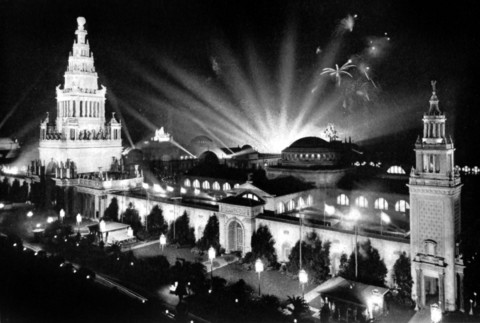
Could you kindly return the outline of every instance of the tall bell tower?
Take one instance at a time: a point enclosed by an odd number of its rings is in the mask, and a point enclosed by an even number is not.
[[[458,257],[456,246],[459,237],[461,225],[460,219],[461,213],[461,204],[460,200],[462,184],[459,173],[455,171],[454,156],[454,144],[451,138],[446,136],[445,128],[447,119],[439,107],[439,101],[436,94],[436,82],[432,81],[432,94],[428,111],[423,117],[423,136],[418,138],[415,144],[416,166],[412,169],[409,180],[410,202],[410,218],[412,270],[412,276],[414,283],[412,293],[419,307],[426,307],[429,302],[438,303],[443,310],[453,311],[458,308],[463,309],[463,297],[459,297],[462,293],[463,268]]]

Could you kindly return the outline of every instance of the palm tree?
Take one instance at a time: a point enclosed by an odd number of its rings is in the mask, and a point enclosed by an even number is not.
[[[324,68],[321,73],[321,75],[327,74],[335,77],[337,83],[337,87],[341,85],[341,81],[342,75],[346,75],[351,77],[352,79],[353,77],[347,70],[353,67],[357,67],[355,65],[351,64],[352,60],[348,60],[345,64],[340,67],[336,64],[335,63],[335,68]]]

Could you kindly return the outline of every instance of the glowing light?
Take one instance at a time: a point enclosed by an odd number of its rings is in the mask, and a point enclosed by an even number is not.
[[[3,203],[0,203],[0,209],[3,209],[5,206]]]
[[[356,221],[360,219],[361,215],[358,209],[354,208],[352,208],[349,214],[349,218],[353,221]]]
[[[147,183],[142,183],[143,190],[144,189],[146,189],[144,190],[149,189],[149,184]]]
[[[353,31],[353,29],[355,22],[354,18],[355,19],[357,15],[351,16],[352,15],[348,15],[347,17],[341,20],[340,25],[344,30],[347,30],[351,32]]]
[[[341,79],[342,75],[346,75],[350,77],[350,78],[354,78],[353,77],[348,71],[348,69],[355,67],[355,65],[351,64],[351,60],[348,60],[345,64],[340,67],[336,64],[335,63],[335,68],[324,68],[321,73],[321,75],[323,75],[327,74],[336,78],[337,86],[341,86]]]
[[[325,213],[328,215],[334,215],[335,213],[335,207],[327,204],[325,202],[324,210],[325,208]]]
[[[186,194],[187,192],[187,190],[183,187],[181,187],[180,192],[182,194]]]
[[[199,195],[200,194],[200,190],[199,189],[195,189],[194,192],[195,195]]]
[[[381,220],[386,223],[389,224],[391,221],[390,217],[388,216],[389,215],[383,212],[381,212]]]
[[[165,193],[165,190],[159,185],[161,184],[154,184],[153,187],[154,192],[163,193]]]
[[[38,222],[36,225],[36,228],[40,228],[41,226],[40,222],[39,224]]]
[[[47,219],[47,223],[49,223],[49,224],[53,222],[54,222],[54,218],[52,217],[48,217]]]
[[[169,192],[173,192],[174,190],[174,188],[170,186],[167,186],[167,191]]]
[[[32,216],[33,218],[33,213],[34,212],[31,211],[27,212],[27,217],[31,218]]]
[[[299,282],[302,284],[304,284],[308,282],[308,276],[307,272],[303,269],[302,268],[299,272],[298,278],[299,276]]]

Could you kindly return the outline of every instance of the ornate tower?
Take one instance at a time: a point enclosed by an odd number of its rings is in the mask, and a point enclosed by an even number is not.
[[[98,83],[98,76],[95,70],[94,61],[87,38],[87,32],[84,27],[86,20],[82,17],[77,17],[77,23],[76,38],[69,56],[67,69],[64,75],[64,88],[56,87],[57,105],[55,124],[49,124],[50,121],[48,117],[41,125],[39,152],[40,158],[47,166],[47,172],[50,165],[65,163],[69,160],[74,163],[78,173],[98,171],[100,166],[104,171],[109,170],[113,157],[119,159],[121,154],[121,125],[112,114],[111,120],[106,124],[105,113],[106,89],[103,84],[99,90]]]
[[[436,94],[435,81],[432,81],[432,93],[429,110],[423,117],[423,138],[418,138],[415,145],[416,167],[411,171],[409,183],[410,199],[410,214],[412,277],[414,281],[412,292],[420,307],[426,306],[428,301],[438,303],[443,310],[452,311],[459,307],[463,309],[463,299],[460,292],[463,273],[463,268],[457,259],[456,244],[460,231],[460,198],[462,185],[459,174],[454,169],[454,145],[452,139],[446,137],[445,131],[446,119],[444,114],[440,111]]]

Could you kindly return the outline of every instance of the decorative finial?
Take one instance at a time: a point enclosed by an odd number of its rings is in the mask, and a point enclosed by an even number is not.
[[[77,19],[78,29],[80,30],[84,30],[84,26],[86,22],[86,19],[83,17],[78,17]]]
[[[432,91],[435,95],[436,91],[436,82],[437,82],[436,80],[432,80],[431,83],[432,87]]]
[[[441,112],[438,105],[439,101],[436,95],[436,82],[438,81],[433,80],[431,81],[432,91],[432,95],[430,99],[430,107],[428,113],[428,115],[441,115]]]

